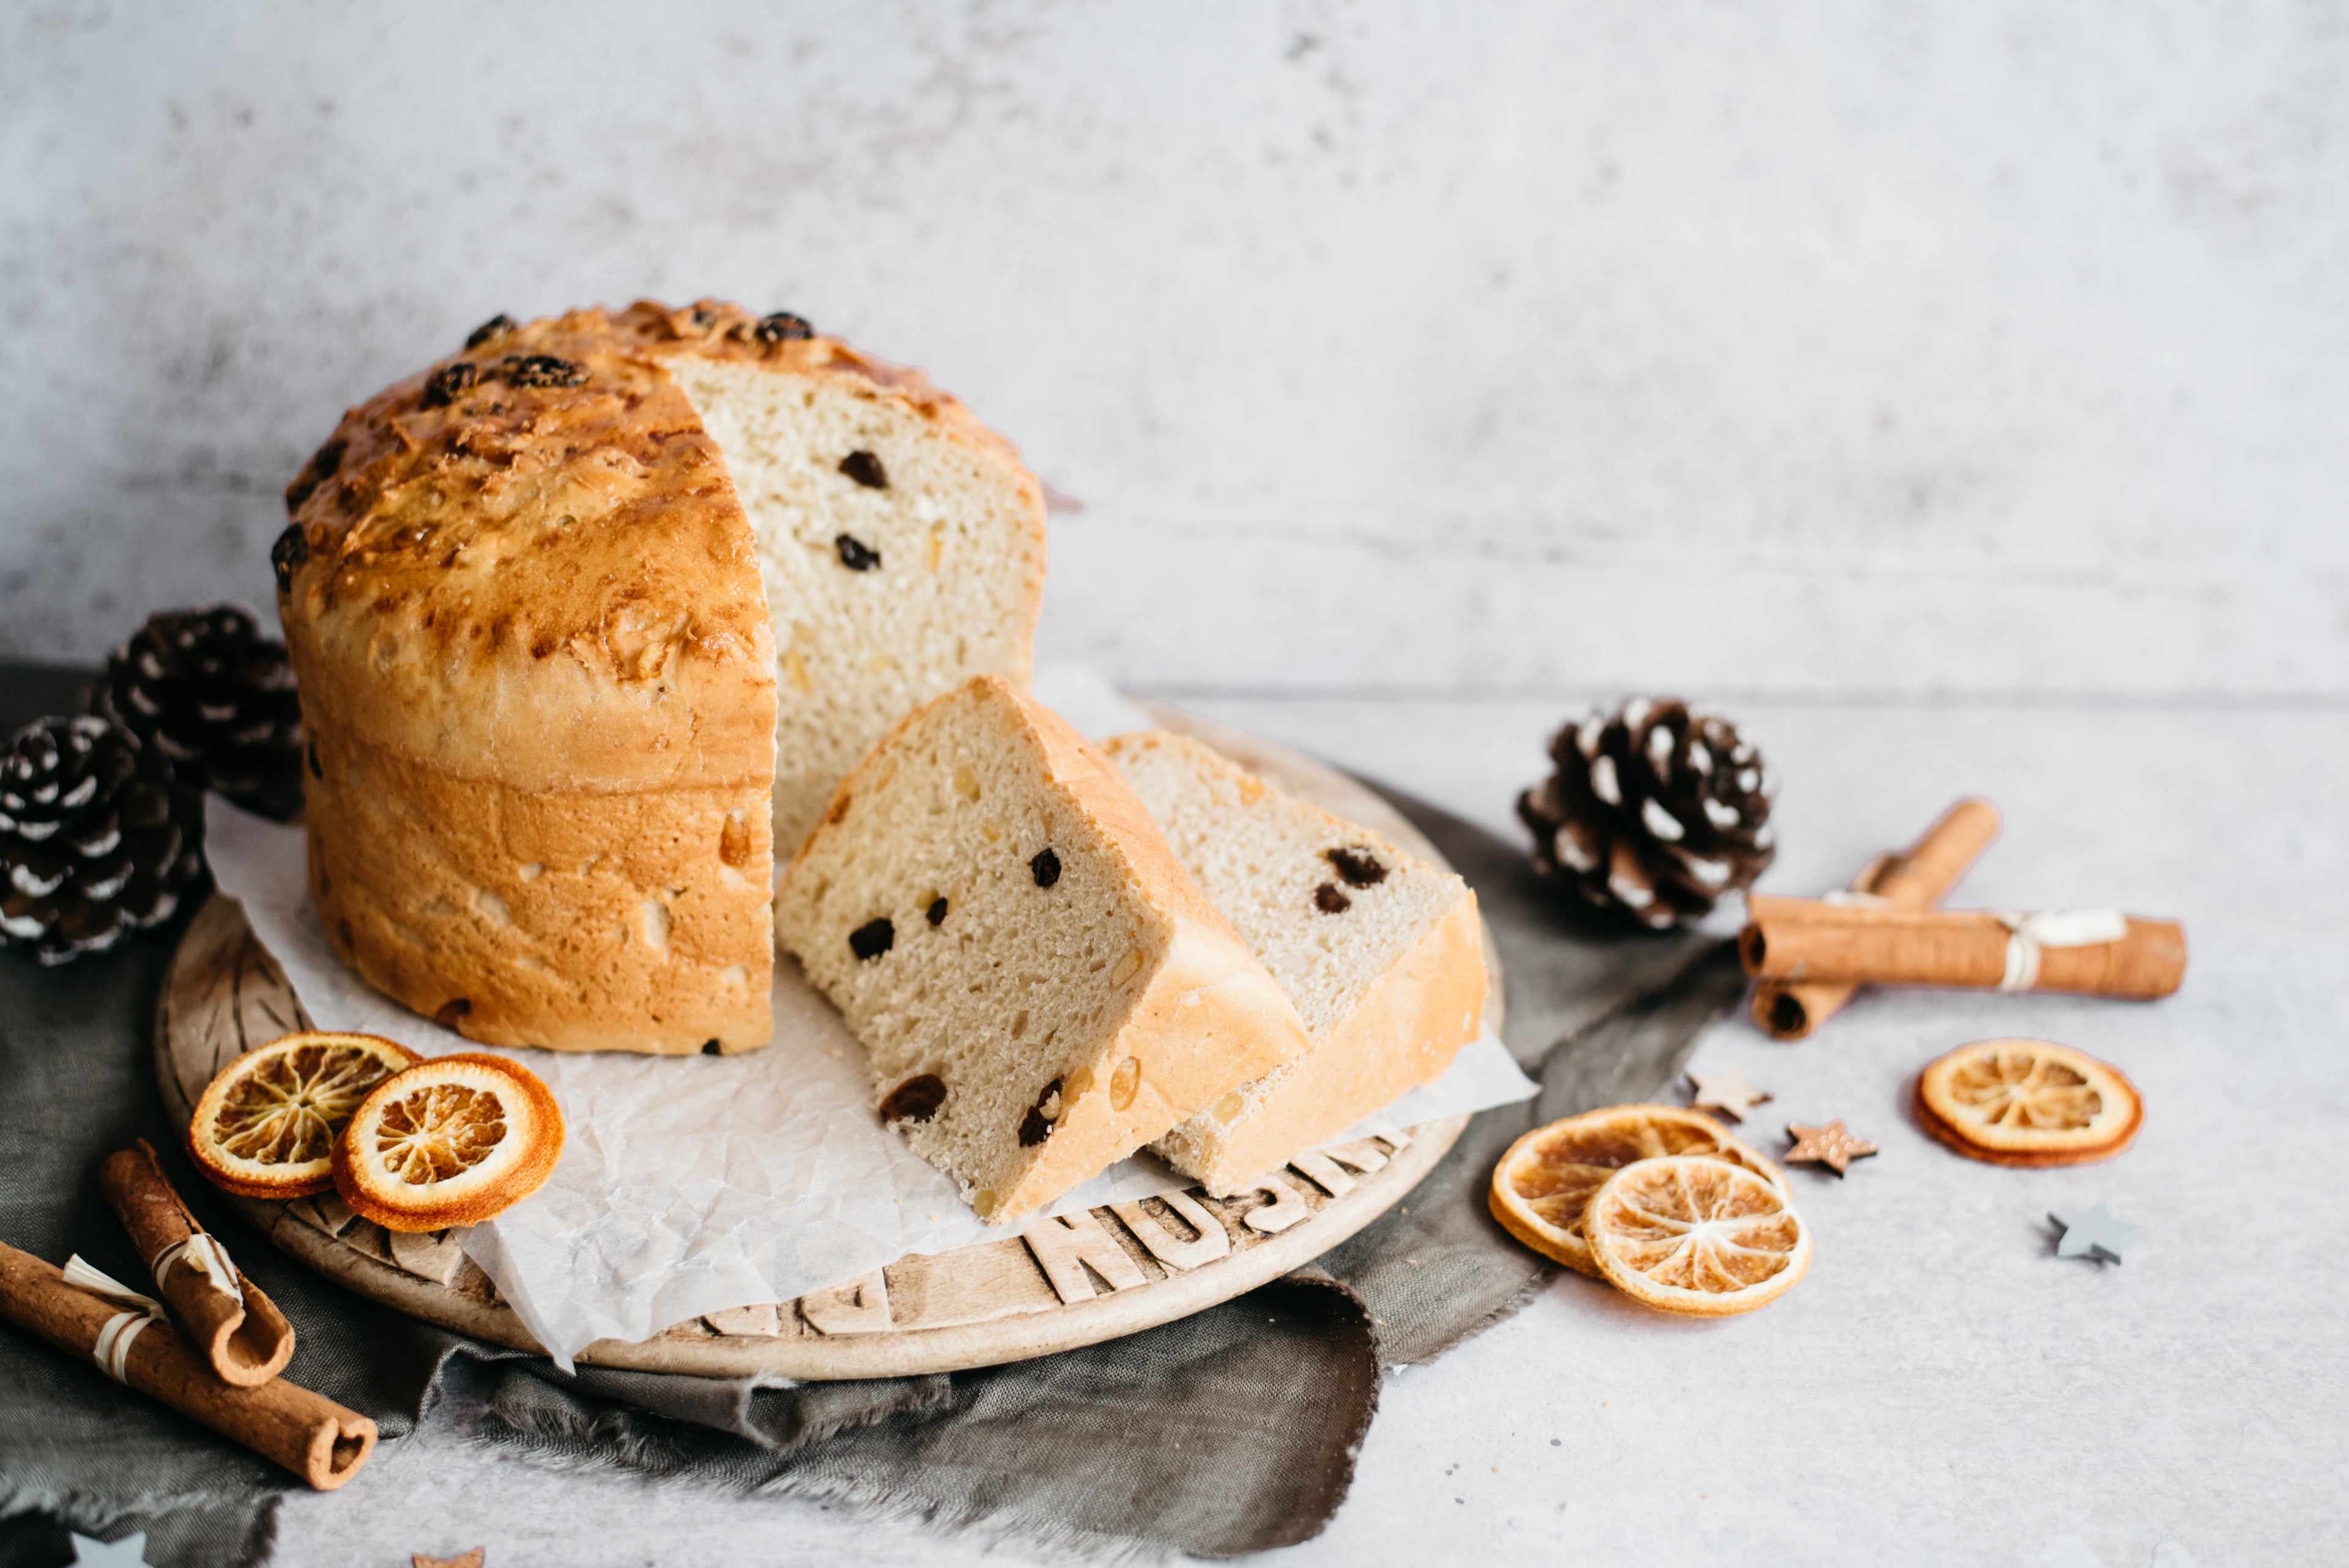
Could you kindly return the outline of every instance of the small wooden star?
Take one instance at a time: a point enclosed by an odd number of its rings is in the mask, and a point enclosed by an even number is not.
[[[478,1546],[458,1556],[445,1559],[428,1556],[420,1553],[411,1553],[411,1568],[484,1568],[485,1547]]]
[[[1819,1163],[1829,1167],[1839,1178],[1847,1174],[1850,1161],[1878,1154],[1878,1146],[1847,1134],[1841,1118],[1818,1127],[1790,1121],[1785,1130],[1795,1143],[1784,1158],[1788,1163],[1802,1162]]]
[[[1741,1071],[1733,1069],[1712,1073],[1690,1071],[1687,1075],[1692,1086],[1692,1108],[1718,1111],[1741,1123],[1745,1113],[1756,1105],[1771,1100],[1775,1096],[1752,1085]]]
[[[2123,1263],[2122,1250],[2141,1236],[2144,1227],[2124,1223],[2116,1218],[2101,1202],[2084,1213],[2071,1219],[2051,1212],[2047,1218],[2064,1232],[2055,1249],[2059,1257],[2086,1257],[2116,1264]]]

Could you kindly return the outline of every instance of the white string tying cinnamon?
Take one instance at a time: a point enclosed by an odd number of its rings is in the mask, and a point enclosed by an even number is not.
[[[209,1233],[192,1232],[189,1236],[159,1253],[152,1264],[152,1274],[159,1289],[164,1289],[164,1276],[174,1262],[183,1262],[205,1277],[211,1287],[243,1305],[243,1298],[237,1270],[222,1245]]]
[[[132,1308],[119,1313],[103,1325],[91,1352],[94,1362],[118,1383],[127,1384],[127,1367],[133,1342],[149,1324],[165,1321],[163,1303],[132,1290],[86,1262],[78,1253],[71,1256],[62,1271],[63,1283],[115,1305],[136,1304]]]
[[[2029,991],[2037,985],[2043,949],[2101,945],[2123,940],[2128,935],[2127,918],[2113,908],[2074,911],[1997,912],[1995,916],[2010,934],[2005,952],[2004,974],[1997,988],[2009,992]]]

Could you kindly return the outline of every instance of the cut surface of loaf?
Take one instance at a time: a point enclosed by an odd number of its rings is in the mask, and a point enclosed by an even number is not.
[[[1155,731],[1113,738],[1103,749],[1154,818],[1178,860],[1295,1004],[1313,1042],[1308,1055],[1222,1097],[1159,1139],[1153,1149],[1217,1196],[1231,1195],[1300,1152],[1336,1137],[1409,1088],[1439,1078],[1480,1026],[1486,982],[1475,896],[1455,874],[1414,859],[1376,835],[1283,793],[1190,737]]]
[[[815,824],[840,780],[900,717],[982,671],[1027,682],[1044,570],[1040,490],[1002,442],[940,418],[936,394],[876,396],[864,376],[779,373],[761,361],[680,354],[666,361],[722,453],[749,522],[772,619],[778,678],[773,816],[778,851],[788,854]]]
[[[1067,725],[999,677],[981,676],[909,716],[847,779],[784,877],[776,897],[777,934],[866,1047],[875,1102],[917,1152],[957,1181],[982,1218],[999,1222],[1030,1213],[1218,1099],[1304,1052],[1308,1041],[1294,1006],[1186,875],[1118,774]]]
[[[916,372],[880,363],[792,318],[706,303],[488,324],[458,353],[352,410],[286,493],[292,521],[272,553],[308,738],[305,785],[313,898],[337,948],[372,985],[477,1041],[570,1049],[742,1050],[771,1037],[771,865],[810,829],[842,774],[898,717],[980,671],[1025,682],[1044,569],[1042,492],[1011,448]]]

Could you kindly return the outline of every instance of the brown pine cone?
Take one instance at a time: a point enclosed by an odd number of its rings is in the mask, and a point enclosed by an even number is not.
[[[175,779],[168,758],[124,727],[98,717],[41,719],[16,733],[0,755],[0,945],[29,947],[44,965],[112,948],[136,930],[170,918],[183,891],[202,873],[202,796]]]
[[[1767,824],[1773,783],[1760,757],[1727,721],[1672,699],[1635,698],[1610,717],[1599,714],[1560,729],[1550,742],[1554,776],[1519,796],[1517,813],[1533,833],[1536,868],[1546,877],[1568,886],[1595,906],[1619,911],[1658,930],[1702,919],[1725,892],[1748,887],[1773,861],[1775,838]]]
[[[242,807],[282,821],[300,814],[302,802],[300,708],[285,645],[263,634],[251,613],[236,605],[157,614],[110,655],[106,674],[91,697],[90,711],[124,725],[167,755],[182,782],[213,789]]]

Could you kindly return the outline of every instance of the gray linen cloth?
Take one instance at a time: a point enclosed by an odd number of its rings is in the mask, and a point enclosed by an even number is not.
[[[181,1191],[297,1326],[300,1346],[287,1376],[374,1418],[388,1443],[411,1432],[428,1410],[532,1461],[570,1469],[616,1469],[843,1501],[952,1528],[977,1524],[1033,1550],[1078,1556],[1234,1556],[1309,1539],[1343,1501],[1385,1367],[1431,1360],[1527,1301],[1556,1273],[1492,1222],[1483,1195],[1492,1162],[1522,1130],[1584,1108],[1655,1096],[1675,1075],[1701,1030],[1734,1003],[1743,983],[1726,944],[1687,934],[1661,938],[1595,927],[1537,885],[1519,850],[1430,806],[1392,795],[1475,886],[1504,956],[1509,1047],[1544,1086],[1537,1100],[1481,1114],[1409,1200],[1309,1268],[1219,1307],[1123,1340],[1028,1362],[945,1376],[777,1387],[585,1367],[566,1378],[543,1360],[469,1342],[352,1296],[275,1253],[178,1156],[154,1088],[150,1019],[176,925],[106,956],[48,971],[13,953],[0,965],[0,1239],[57,1263],[75,1251],[125,1281],[141,1277],[138,1259],[94,1187],[97,1163],[140,1135],[162,1148]],[[17,1330],[0,1333],[0,1568],[70,1562],[66,1527],[108,1541],[141,1530],[158,1568],[226,1568],[267,1561],[285,1474]],[[75,704],[80,674],[0,666],[0,732]]]

